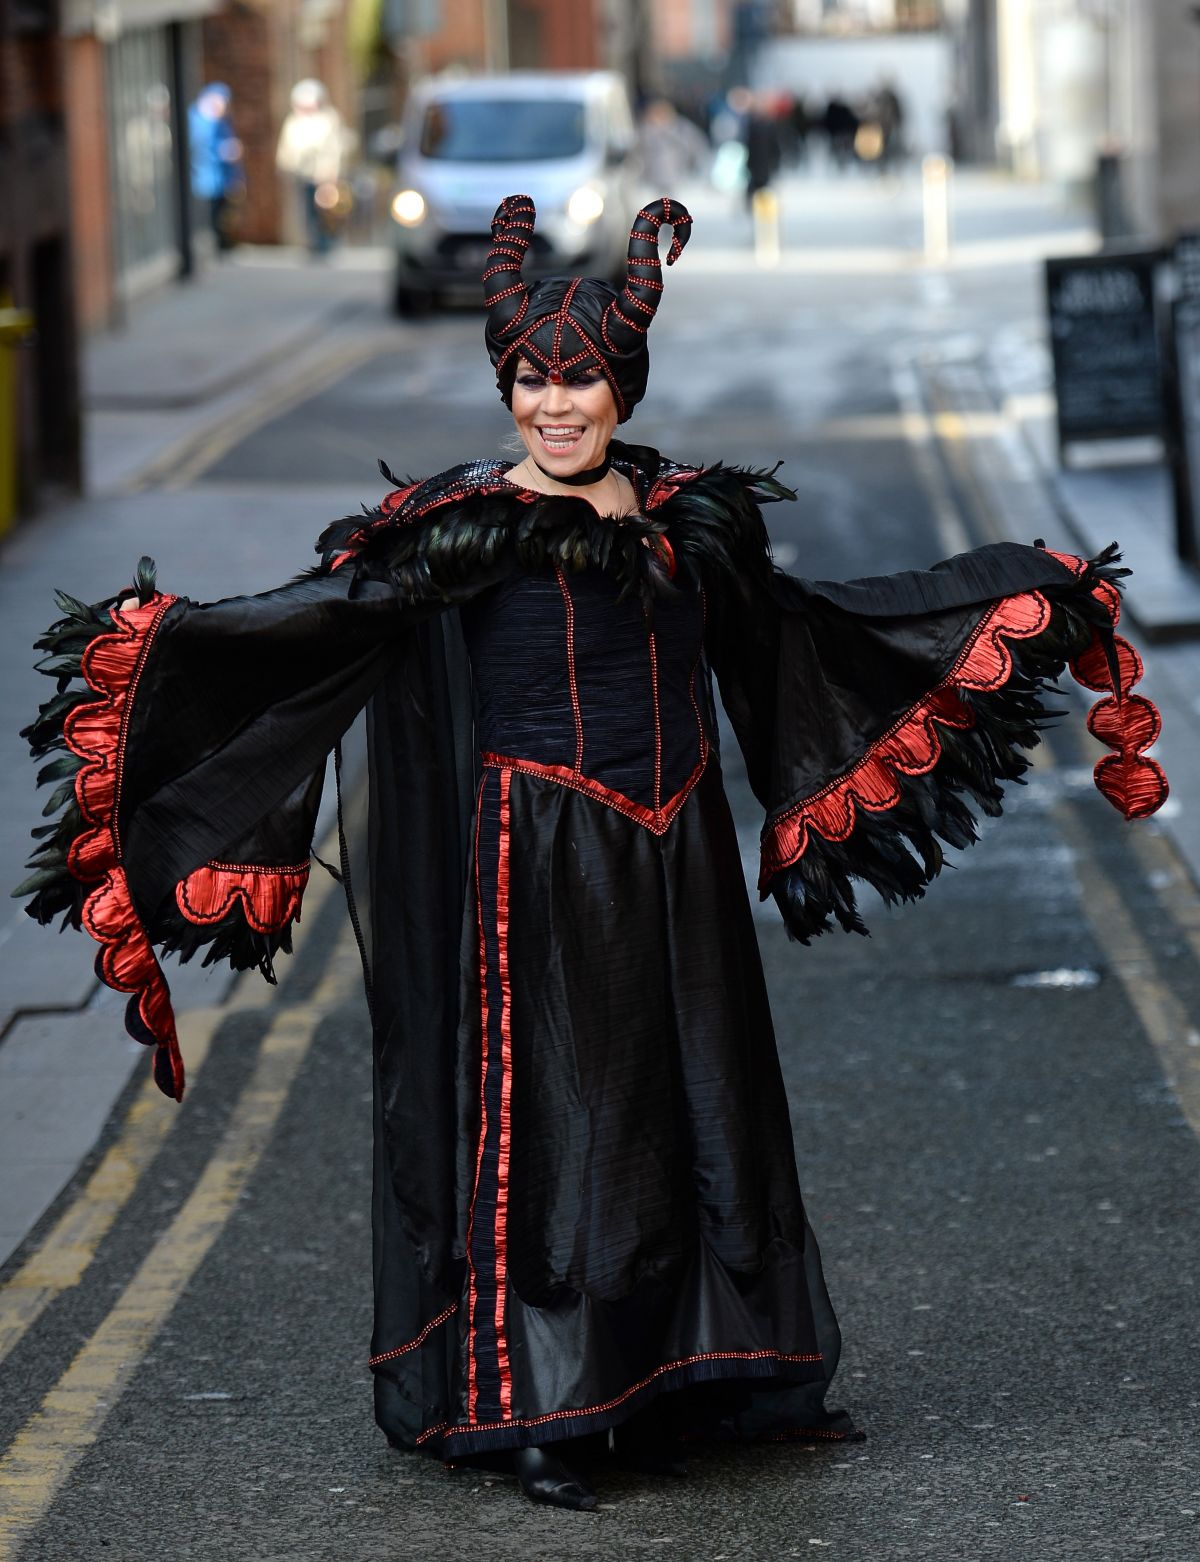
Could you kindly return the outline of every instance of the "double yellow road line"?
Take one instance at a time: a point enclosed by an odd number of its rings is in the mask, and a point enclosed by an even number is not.
[[[376,328],[369,333],[360,328],[350,339],[330,344],[324,341],[302,358],[291,358],[287,364],[267,373],[263,385],[251,400],[242,402],[199,432],[188,433],[169,447],[165,453],[138,471],[123,491],[133,493],[148,491],[175,492],[191,486],[230,451],[241,445],[261,428],[325,391],[358,367],[385,352],[394,344]]]
[[[86,1183],[34,1253],[0,1291],[0,1362],[7,1357],[45,1310],[63,1292],[77,1285],[175,1123],[176,1113],[148,1076],[126,1115],[119,1133]],[[194,1088],[208,1054],[214,1033],[226,1012],[213,1008],[188,1012],[179,1019],[179,1035],[189,1074],[189,1090]]]
[[[1158,971],[1156,960],[1116,882],[1099,860],[1073,805],[1061,800],[1052,810],[1056,826],[1072,851],[1082,913],[1140,1022],[1189,1125],[1200,1136],[1200,1029]],[[934,470],[928,455],[937,449],[957,481],[977,530],[986,541],[1002,540],[1012,528],[1012,520],[1001,515],[977,446],[999,436],[1010,421],[1000,410],[964,411],[948,405],[933,386],[925,406],[918,372],[910,369],[896,388],[907,410],[906,433],[914,447],[918,476],[934,504],[935,514],[958,508],[942,474]],[[1186,861],[1158,821],[1132,823],[1127,839],[1136,866],[1200,962],[1200,896]],[[1024,529],[1052,534],[1059,522],[1048,501],[1026,480],[1020,488],[1022,506],[1034,506],[1033,516],[1023,507],[1019,523]],[[1080,760],[1090,766],[1102,751],[1077,724],[1063,739],[1077,743]],[[1047,744],[1037,754],[1038,769],[1052,769],[1055,764]],[[970,539],[960,516],[954,522],[964,545]],[[990,477],[995,480],[998,462],[993,455]]]
[[[361,979],[350,929],[344,928],[317,989],[304,1004],[280,1006],[273,1014],[252,1074],[236,1102],[228,1126],[189,1197],[143,1261],[101,1324],[83,1345],[0,1460],[0,1562],[10,1562],[49,1509],[56,1494],[90,1446],[139,1365],[147,1349],[224,1228],[264,1152],[321,1019],[330,1007],[350,1000]],[[80,1281],[103,1240],[168,1137],[178,1114],[148,1080],[133,1102],[115,1140],[79,1194],[0,1295],[0,1360],[9,1353],[53,1299]],[[194,1087],[218,1024],[236,1009],[197,1010],[181,1018],[181,1039]],[[305,922],[309,929],[330,886],[324,879],[312,886]]]
[[[1131,1004],[1143,1030],[1154,1049],[1166,1079],[1192,1131],[1200,1137],[1200,1028],[1158,970],[1153,952],[1110,874],[1102,867],[1073,807],[1061,802],[1052,810],[1056,825],[1072,851],[1083,912]],[[1172,917],[1198,962],[1200,958],[1200,905],[1188,871],[1168,838],[1152,825],[1136,825],[1133,854],[1158,899]]]

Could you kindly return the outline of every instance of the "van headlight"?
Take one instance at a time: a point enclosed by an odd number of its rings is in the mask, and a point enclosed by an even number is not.
[[[604,198],[594,187],[584,185],[573,192],[567,204],[567,214],[569,219],[578,226],[585,227],[596,221],[604,211]]]
[[[412,188],[397,192],[391,203],[391,214],[394,220],[406,227],[417,226],[423,221],[426,213],[426,202],[420,193]]]

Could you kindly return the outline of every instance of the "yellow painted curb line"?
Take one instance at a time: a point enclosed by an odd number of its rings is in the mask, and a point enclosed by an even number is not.
[[[127,1111],[119,1133],[84,1186],[33,1253],[0,1290],[0,1363],[4,1359],[58,1295],[79,1283],[107,1235],[178,1120],[178,1112],[149,1077]],[[185,1011],[178,1020],[180,1042],[189,1076],[189,1091],[193,1091],[219,1024],[231,1013],[263,1008],[276,999],[277,991],[253,972],[246,972],[236,984],[234,999],[222,1006]],[[335,882],[322,870],[304,898],[304,920],[296,924],[293,959],[303,952],[309,932]],[[322,855],[330,856],[330,841],[322,845]]]
[[[1156,967],[1154,956],[1110,875],[1096,860],[1094,848],[1067,805],[1057,805],[1053,812],[1057,825],[1074,854],[1073,869],[1079,884],[1084,915],[1120,982],[1155,1053],[1169,1085],[1193,1133],[1200,1135],[1200,1047],[1196,1024]],[[1146,849],[1144,844],[1134,849],[1142,856]]]
[[[177,1115],[149,1076],[129,1108],[118,1135],[82,1189],[31,1256],[0,1291],[0,1362],[6,1357],[51,1302],[64,1291],[78,1284],[102,1242],[176,1122]],[[179,1018],[178,1030],[193,1089],[224,1011],[214,1008],[190,1011]]]
[[[125,485],[122,492],[179,491],[196,482],[207,470],[256,431],[323,392],[362,364],[394,348],[393,344],[377,335],[324,349],[319,357],[304,365],[294,365],[287,383],[268,383],[250,403],[231,412],[202,432],[185,435],[162,455],[143,468]]]

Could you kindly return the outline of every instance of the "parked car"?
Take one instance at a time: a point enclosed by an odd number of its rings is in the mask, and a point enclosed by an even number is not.
[[[538,222],[524,270],[530,278],[565,272],[623,279],[629,229],[639,196],[635,126],[624,81],[616,72],[518,72],[506,75],[427,80],[413,88],[402,124],[395,191],[390,208],[396,255],[394,308],[408,314],[444,295],[469,291],[476,298],[491,239],[490,218],[503,195],[529,193],[537,206]]]

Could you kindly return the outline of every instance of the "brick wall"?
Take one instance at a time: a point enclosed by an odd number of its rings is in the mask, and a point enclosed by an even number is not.
[[[654,42],[660,57],[666,59],[685,58],[697,52],[694,39],[693,10],[691,0],[657,0],[651,12]]]
[[[0,5],[0,289],[18,307],[33,312],[37,333],[16,355],[17,507],[26,511],[35,508],[41,484],[48,481],[78,486],[80,450],[77,355],[70,267],[70,208],[67,134],[64,119],[64,51],[53,9],[40,30],[11,31],[12,11]]]
[[[281,193],[274,163],[275,147],[281,122],[277,51],[271,10],[253,7],[236,0],[220,12],[202,19],[203,73],[205,81],[222,81],[232,88],[231,119],[243,145],[247,197],[236,218],[236,237],[251,243],[279,242],[281,234]]]
[[[654,49],[661,60],[693,60],[728,51],[731,45],[733,0],[654,0],[649,15]]]
[[[546,55],[542,65],[554,69],[594,69],[600,65],[597,20],[591,0],[577,0],[569,6],[561,4],[561,0],[533,0],[534,7],[542,12],[543,20],[543,36]]]
[[[484,16],[483,0],[441,0],[441,26],[426,38],[417,42],[421,69],[434,73],[451,66],[462,66],[472,70],[482,70],[485,64],[487,43]]]
[[[103,47],[92,35],[69,38],[66,43],[65,72],[70,113],[66,116],[70,178],[75,299],[80,327],[89,331],[107,322],[113,305],[113,264],[108,145],[105,100]]]
[[[14,125],[28,117],[41,114],[58,115],[62,110],[62,92],[60,70],[60,42],[55,32],[0,37],[0,125]]]
[[[1152,8],[1156,33],[1155,90],[1158,124],[1158,179],[1159,231],[1167,236],[1200,226],[1200,32],[1194,6],[1184,0],[1163,0]]]
[[[206,81],[222,81],[232,89],[232,120],[243,147],[247,197],[236,218],[235,236],[249,243],[297,242],[302,234],[290,187],[275,171],[275,152],[280,129],[288,111],[291,89],[297,80],[310,75],[323,81],[349,129],[358,130],[357,89],[346,45],[346,0],[338,0],[319,36],[303,30],[301,0],[272,0],[267,4],[250,4],[243,0],[232,0],[220,11],[204,18],[202,25],[203,73]]]
[[[506,0],[506,7],[497,7],[506,15],[512,68],[565,69],[593,69],[602,63],[597,10],[594,0]],[[413,53],[421,72],[435,73],[453,66],[479,71],[487,66],[488,40],[485,6],[492,0],[442,0],[440,27],[426,38],[415,40]]]

